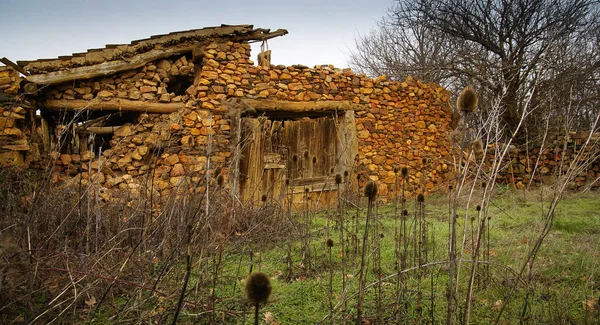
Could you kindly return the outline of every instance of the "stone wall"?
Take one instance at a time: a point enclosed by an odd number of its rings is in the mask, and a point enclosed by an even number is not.
[[[194,52],[151,62],[137,69],[100,77],[44,87],[31,97],[18,87],[21,80],[18,73],[9,67],[0,67],[0,89],[4,97],[0,105],[0,135],[2,164],[43,168],[53,166],[53,181],[92,181],[106,188],[137,190],[148,188],[165,195],[181,185],[190,185],[198,191],[203,191],[206,168],[214,178],[218,169],[230,182],[234,165],[232,112],[227,103],[234,98],[304,103],[327,102],[348,102],[352,104],[353,123],[356,155],[348,171],[353,189],[357,190],[369,180],[377,181],[381,196],[391,198],[395,180],[394,168],[408,167],[409,177],[408,194],[423,190],[430,192],[445,186],[451,175],[450,139],[451,109],[448,101],[450,94],[438,85],[424,84],[409,77],[404,81],[392,81],[383,76],[373,79],[346,69],[338,69],[327,65],[310,68],[300,65],[289,66],[262,64],[257,66],[250,58],[250,47],[247,43],[213,42]],[[515,146],[511,151],[498,180],[521,188],[528,183],[540,150],[532,149],[529,153]],[[91,110],[61,111],[60,105],[67,103],[96,103],[125,103],[139,103],[139,112],[113,112],[100,128],[94,124],[100,114]],[[533,182],[549,181],[557,169],[557,158],[562,149],[544,149]],[[582,186],[600,175],[598,162],[580,176],[572,187]],[[582,140],[582,134],[570,134],[566,163]],[[144,108],[154,104],[167,105],[171,113],[147,113]],[[33,114],[38,107],[43,114]]]
[[[571,132],[567,135],[556,135],[548,137],[548,142],[542,147],[528,149],[524,146],[510,146],[506,160],[502,163],[501,169],[497,182],[512,185],[520,189],[531,184],[535,186],[541,184],[549,185],[554,184],[558,175],[564,173],[575,160],[590,134],[586,132]],[[578,174],[574,181],[569,184],[567,188],[574,190],[589,186],[594,189],[600,188],[600,160],[597,154],[599,150],[598,143],[600,139],[600,133],[594,133],[589,144],[579,160],[579,165],[582,161],[590,165]],[[490,154],[486,157],[488,167],[492,165],[493,159],[494,145],[490,145],[489,150]],[[497,148],[502,148],[502,144],[496,144]]]
[[[137,177],[149,172],[151,164],[155,166],[153,187],[161,191],[168,191],[182,182],[198,183],[205,171],[207,151],[211,150],[211,169],[219,168],[225,175],[231,168],[231,126],[225,101],[231,98],[247,98],[301,102],[328,101],[349,101],[363,108],[355,110],[356,132],[358,151],[352,176],[360,175],[360,186],[369,178],[379,183],[381,195],[390,195],[394,182],[394,167],[409,166],[411,189],[432,191],[447,178],[448,168],[450,111],[447,91],[436,85],[424,84],[410,78],[402,82],[387,80],[385,76],[374,79],[330,66],[257,66],[250,59],[250,45],[242,43],[215,43],[207,44],[200,55],[195,54],[193,63],[191,55],[151,62],[141,68],[101,78],[85,80],[49,87],[39,99],[40,104],[48,100],[68,100],[107,101],[119,99],[152,103],[180,103],[182,108],[170,114],[141,114],[115,130],[107,150],[89,152],[89,144],[70,151],[53,149],[50,156],[56,158],[55,181],[62,180],[81,172],[84,181],[91,177],[108,187],[137,188],[144,179]]]
[[[26,118],[28,117],[27,111],[23,106],[28,106],[23,102],[19,92],[21,79],[18,72],[7,66],[0,66],[0,166],[13,166],[28,167],[31,159],[30,146],[31,135],[30,130],[27,126]]]

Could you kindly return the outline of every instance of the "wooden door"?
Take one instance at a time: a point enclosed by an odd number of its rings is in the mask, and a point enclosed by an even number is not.
[[[335,167],[338,142],[335,117],[327,117],[277,120],[264,117],[247,117],[242,119],[242,135],[241,139],[242,158],[240,164],[240,192],[243,201],[257,204],[261,201],[261,197],[265,195],[268,201],[284,204],[291,198],[295,201],[299,201],[304,195],[310,195],[313,201],[321,200],[321,204],[326,204],[330,199],[326,192],[331,192],[335,187],[332,171]]]

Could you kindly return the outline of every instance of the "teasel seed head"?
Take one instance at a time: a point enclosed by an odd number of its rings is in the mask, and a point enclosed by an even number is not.
[[[481,211],[481,206],[479,205],[476,206],[476,211]]]
[[[402,177],[406,179],[408,175],[408,168],[406,167],[402,167],[401,172]]]
[[[425,202],[424,201],[424,195],[423,193],[419,193],[417,196],[417,201],[421,203]]]
[[[272,291],[272,289],[269,277],[264,273],[260,272],[256,272],[249,275],[248,280],[247,278],[245,289],[246,297],[252,304],[256,304],[263,303],[267,301]]]
[[[266,202],[267,200],[267,195],[266,194],[262,194],[261,199],[262,202]]]
[[[309,154],[308,150],[305,150],[303,154],[305,160],[308,160]]]
[[[478,155],[482,155],[483,153],[483,143],[481,139],[475,139],[471,144],[471,146],[474,152]]]
[[[338,185],[342,183],[342,178],[340,174],[336,174],[335,177],[335,183]]]
[[[422,158],[421,162],[423,163],[421,164],[427,164],[427,158]]]
[[[375,182],[371,181],[370,181],[365,185],[364,190],[364,195],[371,201],[375,200],[375,199],[377,195],[377,186]]]
[[[397,174],[399,170],[398,166],[393,166],[393,170],[394,174]]]
[[[312,163],[315,164],[317,163],[317,158],[318,157],[314,156],[312,158]]]
[[[333,247],[334,243],[332,239],[330,238],[329,237],[326,241],[326,243],[327,247],[331,247],[329,248]]]
[[[292,162],[297,163],[298,158],[296,154],[295,153],[292,157]]]
[[[404,209],[406,210],[403,210],[402,214],[405,216],[409,215],[408,214],[408,210]]]
[[[470,86],[466,86],[461,92],[457,100],[457,105],[458,109],[464,112],[469,113],[474,112],[478,105],[478,96],[475,90]]]
[[[344,176],[345,180],[349,175],[349,173],[346,169],[344,172]]]

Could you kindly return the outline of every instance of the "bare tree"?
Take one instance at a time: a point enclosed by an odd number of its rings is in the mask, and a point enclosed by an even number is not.
[[[351,55],[351,65],[356,69],[371,75],[382,74],[401,79],[411,75],[424,81],[438,83],[455,93],[466,84],[474,85],[484,98],[501,98],[502,121],[509,137],[519,122],[526,100],[532,96],[531,106],[537,112],[525,121],[525,131],[516,135],[521,140],[533,140],[544,126],[537,117],[542,116],[557,121],[559,117],[572,119],[583,126],[591,124],[598,110],[598,90],[600,71],[600,3],[596,0],[575,0],[569,1],[549,0],[397,0],[386,16],[371,33],[356,40],[356,49]],[[577,108],[567,112],[566,102],[577,102]]]

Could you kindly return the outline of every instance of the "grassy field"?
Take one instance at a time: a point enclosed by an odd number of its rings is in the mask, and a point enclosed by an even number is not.
[[[478,264],[470,324],[493,324],[510,287],[517,281],[515,292],[502,316],[500,324],[517,324],[522,319],[525,324],[597,324],[599,319],[597,299],[600,294],[600,197],[597,193],[569,194],[559,206],[552,228],[536,258],[530,275],[525,273],[525,280],[515,277],[541,228],[546,194],[540,189],[530,192],[517,191],[499,188],[489,210],[489,258]],[[332,299],[334,324],[342,324],[344,315],[348,323],[353,323],[356,313],[359,259],[350,240],[346,244],[346,271],[347,277],[346,312],[343,313],[342,298],[341,254],[334,212],[317,214],[312,221],[311,234],[311,269],[301,264],[301,246],[299,238],[290,238],[294,266],[291,279],[286,279],[286,244],[282,243],[263,247],[232,245],[222,263],[222,285],[216,292],[223,302],[217,303],[222,309],[243,311],[232,317],[222,312],[217,318],[228,323],[241,323],[252,324],[251,312],[243,306],[243,290],[245,278],[250,269],[267,273],[272,279],[273,293],[268,304],[261,309],[262,320],[268,324],[328,324],[330,275],[332,270]],[[377,241],[370,242],[368,247],[367,288],[365,294],[365,321],[375,323],[378,317],[382,323],[444,323],[446,315],[446,286],[448,279],[448,205],[446,196],[437,195],[425,199],[425,218],[430,236],[427,247],[428,255],[423,267],[413,267],[407,273],[398,293],[395,272],[394,234],[396,223],[393,205],[378,206],[375,218],[381,246],[381,279],[378,286],[376,273]],[[459,213],[459,243],[466,229],[466,248],[459,257],[462,262],[456,311],[459,324],[464,311],[468,274],[471,263],[471,223],[463,221],[465,210]],[[357,236],[362,239],[365,209],[358,209],[360,228]],[[346,222],[352,221],[358,210],[349,208],[346,212]],[[334,240],[330,262],[329,248],[325,244],[327,238]],[[194,316],[184,314],[184,320],[194,323]],[[407,210],[414,210],[415,203],[408,201]],[[522,313],[526,295],[528,295],[526,312]],[[328,218],[331,231],[327,237]],[[403,302],[402,308],[398,307],[398,299]]]
[[[250,272],[263,271],[271,278],[272,294],[260,310],[261,324],[354,324],[357,312],[362,247],[367,211],[365,198],[353,201],[357,206],[346,205],[342,213],[335,210],[319,212],[301,211],[291,215],[266,202],[257,208],[238,211],[238,218],[232,226],[230,204],[224,198],[212,200],[210,218],[198,219],[198,205],[193,198],[165,209],[151,224],[144,221],[145,202],[128,198],[103,207],[97,248],[87,248],[81,236],[86,226],[77,210],[77,188],[63,192],[56,191],[38,199],[39,210],[22,212],[16,203],[2,207],[9,218],[3,219],[0,241],[1,269],[0,323],[121,324],[171,324],[180,309],[177,324],[253,324],[253,310],[244,297],[245,282]],[[552,226],[532,264],[524,265],[525,259],[541,234],[551,193],[550,187],[521,192],[497,185],[486,214],[479,215],[476,205],[482,193],[461,197],[458,203],[458,288],[454,293],[452,316],[458,325],[465,322],[468,281],[472,264],[473,238],[477,238],[477,218],[486,220],[475,272],[469,324],[494,324],[499,313],[503,309],[499,324],[599,324],[598,299],[600,292],[600,192],[568,193],[554,214]],[[422,206],[412,197],[404,205],[378,204],[372,210],[365,254],[364,324],[445,324],[447,312],[449,209],[447,193],[425,197]],[[34,251],[27,255],[27,230],[32,232]],[[344,223],[344,251],[340,241],[340,214]],[[404,208],[406,213],[404,233],[401,216]],[[22,180],[12,181],[22,189]],[[326,246],[327,239],[331,239],[333,247]],[[65,206],[74,206],[66,215]],[[7,202],[20,202],[7,196]]]

